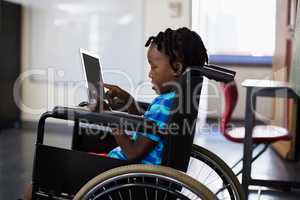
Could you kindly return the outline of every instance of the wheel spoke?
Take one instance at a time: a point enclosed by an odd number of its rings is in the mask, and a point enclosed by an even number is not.
[[[168,193],[166,191],[163,198],[163,200],[166,200],[168,196]],[[170,182],[168,186],[168,190],[171,190],[172,183]]]
[[[148,195],[147,188],[144,189],[146,200],[149,200]],[[142,183],[145,183],[145,177],[142,177]]]
[[[196,145],[193,145],[191,156],[191,159],[199,161],[198,165],[201,166],[197,174],[197,180],[207,186],[211,191],[215,191],[214,193],[218,195],[218,199],[224,198],[230,200],[240,200],[245,198],[240,184],[236,177],[233,173],[231,169],[216,155],[209,151],[203,148]],[[191,163],[195,163],[193,160]],[[191,171],[193,168],[191,166]]]
[[[129,195],[129,199],[132,200],[132,195],[130,187],[129,187],[128,191]],[[128,183],[130,183],[130,178],[128,178]]]
[[[96,197],[92,199],[103,199],[103,197],[110,200],[124,200],[143,199],[148,200],[152,199],[157,200],[177,199],[188,200],[192,199],[211,200],[213,196],[217,196],[219,200],[223,199],[234,200],[241,200],[245,199],[238,181],[232,172],[224,162],[215,155],[204,149],[199,147],[195,148],[193,147],[189,174],[198,179],[198,183],[185,174],[171,168],[160,166],[154,166],[136,165],[120,167],[110,170],[113,172],[103,173],[103,178],[102,175],[95,177],[102,181],[91,187],[82,187],[85,188],[92,188],[86,194],[88,198]],[[89,181],[94,184],[95,184],[95,181]],[[116,184],[112,184],[114,180]],[[214,190],[214,194],[210,192]]]

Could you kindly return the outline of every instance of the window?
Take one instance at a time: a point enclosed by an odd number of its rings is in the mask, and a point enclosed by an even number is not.
[[[192,21],[192,28],[199,33],[203,39],[208,49],[210,56],[210,61],[220,63],[234,63],[236,62],[240,64],[246,63],[251,64],[271,64],[275,45],[275,26],[276,4],[276,0],[197,0],[193,0]]]

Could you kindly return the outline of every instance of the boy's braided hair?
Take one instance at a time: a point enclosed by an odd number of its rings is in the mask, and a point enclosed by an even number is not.
[[[184,70],[188,67],[202,67],[206,63],[208,63],[208,58],[207,51],[204,45],[200,36],[195,32],[185,27],[175,30],[168,28],[163,32],[159,32],[157,36],[150,36],[146,43],[144,47],[148,47],[152,43],[156,44],[159,51],[169,56],[170,63],[172,67],[177,60],[183,64]]]

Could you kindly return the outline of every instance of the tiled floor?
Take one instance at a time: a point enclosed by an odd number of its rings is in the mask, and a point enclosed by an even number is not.
[[[270,147],[260,158],[253,163],[252,178],[264,179],[281,180],[287,180],[300,181],[300,162],[296,163],[282,160]],[[217,132],[207,135],[202,135],[196,138],[195,143],[208,149],[215,153],[220,157],[230,166],[238,160],[242,156],[243,146],[240,144],[234,143],[227,140]],[[291,191],[287,192],[271,190],[267,188],[259,187],[253,187],[251,191],[249,196],[249,200],[300,200],[300,190]]]
[[[21,130],[12,129],[10,130],[5,130],[0,132],[0,200],[14,200],[22,196],[25,185],[29,183],[31,179],[32,167],[34,148],[34,143],[36,135],[36,131],[31,129]],[[291,179],[300,181],[300,163],[293,163],[284,161],[277,156],[272,150],[268,150],[254,165],[255,170],[254,171],[255,177],[274,177],[278,179],[291,180]],[[212,134],[204,134],[197,136],[195,142],[205,147],[219,155],[229,166],[241,156],[242,148],[241,144],[235,144],[228,141],[218,134],[214,133]],[[264,190],[253,190],[250,195],[250,200],[300,200],[300,191],[285,192],[279,191],[274,191]],[[53,131],[47,132],[45,140],[47,144],[63,147],[69,147],[71,142],[71,128],[67,127],[57,132],[64,132],[59,134],[54,132],[52,127],[47,127]]]

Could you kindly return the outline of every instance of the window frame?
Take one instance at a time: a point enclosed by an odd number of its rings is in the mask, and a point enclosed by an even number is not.
[[[209,54],[209,63],[221,65],[234,65],[257,66],[257,65],[261,66],[272,67],[272,64],[273,56],[258,56],[238,55],[232,55],[228,54],[224,55],[215,54],[211,54],[210,56]]]
[[[209,57],[209,63],[221,65],[234,65],[253,66],[257,66],[272,67],[275,50],[275,48],[273,54],[273,55],[267,56],[257,56],[251,55],[235,54],[210,54]],[[191,27],[194,28],[193,25],[193,5],[194,0],[190,0],[191,4],[191,11],[192,11],[190,16],[191,22]],[[276,27],[275,27],[274,31],[276,31]],[[274,44],[275,46],[275,42],[274,40]],[[196,0],[199,1],[201,0]],[[275,25],[276,26],[276,22]]]

